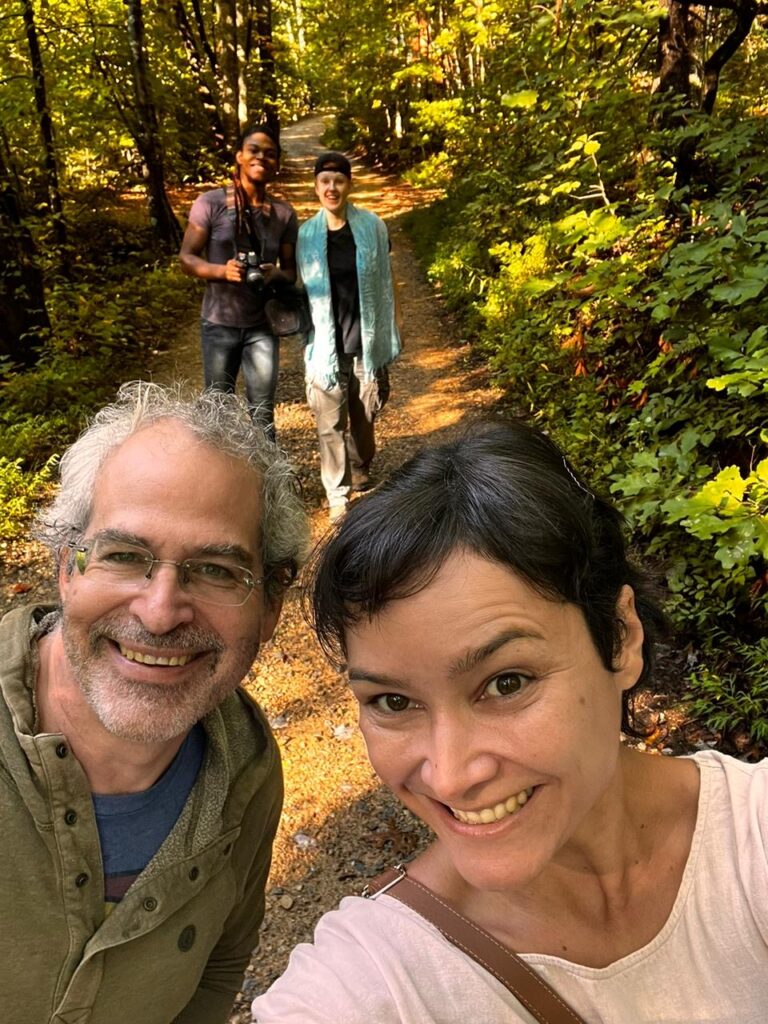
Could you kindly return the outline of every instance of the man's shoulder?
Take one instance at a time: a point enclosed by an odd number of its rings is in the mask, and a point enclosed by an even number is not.
[[[191,210],[199,214],[213,215],[226,209],[226,187],[219,186],[208,190],[199,194],[193,202]]]
[[[266,758],[267,762],[277,758],[277,747],[265,713],[253,696],[241,685],[232,693],[227,696],[213,713],[220,720],[228,752],[228,756],[234,776],[253,759],[254,755]]]
[[[289,220],[291,217],[296,216],[294,208],[289,201],[274,196],[270,194],[269,201],[276,215],[282,220]]]

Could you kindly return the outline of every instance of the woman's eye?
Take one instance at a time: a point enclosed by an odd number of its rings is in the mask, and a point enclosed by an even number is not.
[[[483,696],[499,696],[501,697],[514,695],[520,692],[529,681],[528,677],[518,673],[509,672],[499,674],[491,679],[486,686]]]
[[[392,693],[378,695],[371,702],[376,709],[385,713],[395,713],[405,711],[410,707],[411,703],[409,699],[399,694]]]

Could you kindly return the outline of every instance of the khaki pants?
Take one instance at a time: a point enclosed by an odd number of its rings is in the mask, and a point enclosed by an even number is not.
[[[356,356],[339,355],[338,384],[330,390],[324,390],[313,382],[307,382],[307,399],[316,421],[319,441],[321,480],[331,507],[347,504],[349,498],[353,475],[366,476],[376,450],[374,428],[375,417],[387,402],[390,392],[388,373],[385,367],[376,372],[376,380],[365,382],[362,359]]]

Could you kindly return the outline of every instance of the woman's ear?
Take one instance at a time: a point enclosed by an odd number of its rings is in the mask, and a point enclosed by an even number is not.
[[[622,691],[629,689],[637,683],[644,666],[643,646],[644,638],[644,630],[636,610],[634,590],[626,583],[621,589],[616,604],[616,614],[621,623],[621,638],[620,647],[614,659],[614,673]]]

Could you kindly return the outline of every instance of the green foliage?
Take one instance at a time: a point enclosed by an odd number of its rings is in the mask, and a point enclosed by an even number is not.
[[[8,494],[16,494],[0,525],[0,537],[14,535],[51,471],[51,457],[77,436],[96,407],[112,400],[121,381],[145,375],[149,356],[164,344],[165,338],[177,331],[198,295],[197,283],[181,273],[175,260],[155,261],[151,251],[143,248],[148,236],[116,222],[113,215],[101,213],[97,222],[84,225],[83,237],[100,235],[100,240],[82,254],[96,259],[92,264],[83,258],[74,266],[75,279],[53,279],[47,298],[53,329],[39,364],[25,372],[7,372],[0,379],[0,450],[5,460],[2,471]]]
[[[743,666],[739,674],[703,668],[696,671],[691,675],[690,708],[693,714],[701,718],[709,728],[722,733],[734,733],[743,729],[753,741],[768,742],[768,638],[762,637],[753,644],[736,643],[725,635],[717,635],[718,648],[728,654],[727,663]]]
[[[55,457],[50,459],[35,474],[22,471],[21,460],[12,460],[0,455],[0,541],[12,540],[21,535],[36,503],[50,494],[52,474],[56,461]]]
[[[463,89],[410,101],[408,128],[412,157],[422,150],[410,180],[446,190],[437,215],[415,217],[414,238],[449,306],[465,313],[466,324],[517,408],[545,425],[573,459],[620,501],[638,546],[666,571],[670,613],[683,634],[717,670],[696,679],[739,679],[738,695],[744,691],[745,652],[764,629],[768,588],[768,504],[765,481],[768,449],[768,132],[760,79],[746,74],[739,57],[727,67],[742,91],[729,91],[726,77],[721,83],[718,118],[687,112],[674,128],[654,129],[662,103],[650,104],[657,8],[655,3],[562,5],[559,35],[548,7],[537,20],[509,0],[494,9],[503,12],[472,59],[486,74]],[[692,186],[675,189],[675,155],[695,141],[697,153]],[[764,66],[768,57],[765,37],[757,34],[748,59]],[[466,51],[467,23],[449,42],[457,61]],[[767,650],[759,648],[754,665],[764,664]],[[504,19],[506,31],[503,49],[497,37]],[[734,639],[721,655],[723,635]]]

